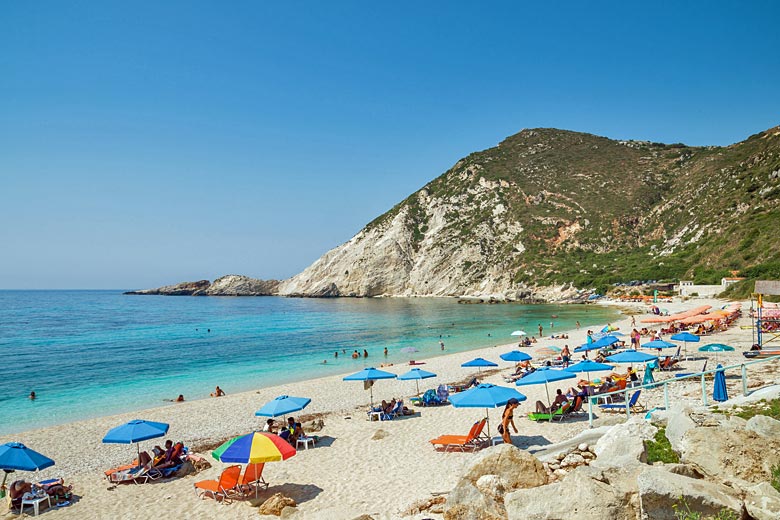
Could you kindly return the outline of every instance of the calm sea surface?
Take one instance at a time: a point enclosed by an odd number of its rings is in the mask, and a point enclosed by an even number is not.
[[[1,434],[160,405],[182,393],[188,400],[207,397],[217,384],[229,393],[316,377],[360,370],[364,366],[410,359],[399,350],[410,345],[418,349],[415,359],[442,355],[438,341],[444,340],[447,353],[511,342],[510,332],[519,328],[536,335],[538,322],[543,324],[547,335],[550,321],[554,321],[556,330],[572,329],[578,319],[583,325],[601,325],[616,318],[618,312],[600,307],[504,304],[500,305],[461,305],[450,299],[294,299],[271,297],[194,297],[126,296],[119,291],[0,291],[0,403],[2,407]],[[347,355],[356,349],[369,351],[368,359],[353,360]],[[35,401],[27,399],[31,389],[39,396]],[[386,346],[390,352],[386,359],[381,352]]]

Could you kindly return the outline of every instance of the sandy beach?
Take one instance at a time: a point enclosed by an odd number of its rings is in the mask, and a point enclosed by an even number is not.
[[[431,513],[403,516],[413,502],[451,490],[474,455],[436,452],[428,441],[441,434],[464,434],[483,412],[477,409],[457,409],[450,406],[427,408],[415,407],[416,415],[391,421],[372,422],[365,419],[370,394],[360,383],[341,381],[344,374],[220,397],[177,403],[137,412],[77,422],[0,437],[0,443],[18,441],[56,460],[56,465],[40,473],[39,478],[64,477],[79,498],[72,506],[47,511],[44,518],[144,518],[161,515],[171,518],[258,518],[251,500],[224,505],[195,497],[193,482],[216,477],[226,465],[214,460],[205,449],[200,452],[213,466],[197,475],[140,485],[110,486],[103,478],[103,469],[132,460],[136,446],[101,444],[102,437],[110,428],[136,418],[170,423],[169,438],[182,441],[195,450],[262,427],[263,419],[253,415],[264,403],[282,394],[312,397],[305,414],[321,414],[324,424],[317,447],[301,451],[287,461],[266,464],[264,476],[271,486],[260,494],[259,502],[279,491],[298,502],[296,518],[350,519],[366,513],[377,519],[403,518],[437,518]],[[588,428],[587,416],[554,424],[533,422],[524,417],[537,399],[546,400],[544,385],[518,388],[528,397],[515,417],[519,432],[512,440],[520,448],[563,441]],[[513,371],[513,364],[501,361],[499,355],[518,345],[506,342],[502,345],[425,360],[421,368],[438,374],[437,378],[421,381],[421,389],[464,380],[477,370],[461,368],[461,363],[479,356],[499,363],[501,371],[488,377],[484,381],[504,385],[503,376]],[[716,342],[732,345],[737,351],[719,355],[721,364],[734,364],[745,360],[740,353],[752,344],[751,330],[739,327],[748,324],[749,302],[743,302],[743,315],[729,330],[705,337],[701,344]],[[415,381],[382,380],[373,385],[375,400],[403,397],[411,408],[408,397],[415,393]],[[585,342],[586,329],[600,330],[606,323],[583,323],[579,330],[553,332],[570,334],[568,340],[543,340],[526,350],[532,354],[544,346],[568,344],[571,349]],[[670,393],[673,401],[699,402],[701,389],[699,380],[676,384]],[[699,299],[662,305],[672,313],[704,304],[720,307],[725,301]],[[752,387],[775,380],[768,364],[748,371]],[[642,401],[649,407],[664,405],[661,389],[644,392]],[[644,304],[606,303],[637,311],[637,326],[642,318],[649,316],[649,306]],[[687,371],[700,371],[705,357],[696,351],[694,359],[683,363]],[[729,379],[729,391],[732,396],[741,391],[740,379]],[[629,315],[614,324],[627,334],[631,329]],[[492,433],[501,415],[500,409],[490,411]],[[600,413],[595,426],[620,419]],[[384,369],[399,374],[408,371],[409,365],[398,365]],[[143,442],[140,449],[149,449],[164,439]],[[577,382],[574,378],[559,386],[565,389]],[[8,478],[29,477],[34,475],[20,472]],[[671,375],[656,372],[656,381]],[[229,381],[220,386],[229,391]]]

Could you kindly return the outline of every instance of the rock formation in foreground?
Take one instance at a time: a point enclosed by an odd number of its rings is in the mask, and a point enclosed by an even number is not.
[[[276,294],[279,283],[279,280],[261,280],[239,275],[226,275],[211,282],[204,280],[193,282],[184,282],[159,288],[126,292],[125,294],[135,295],[202,296],[267,296]]]

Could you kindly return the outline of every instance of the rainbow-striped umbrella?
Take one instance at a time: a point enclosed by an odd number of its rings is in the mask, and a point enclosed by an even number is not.
[[[296,450],[287,441],[277,435],[265,432],[253,432],[229,440],[211,452],[214,458],[225,463],[261,463],[284,460],[296,455]]]

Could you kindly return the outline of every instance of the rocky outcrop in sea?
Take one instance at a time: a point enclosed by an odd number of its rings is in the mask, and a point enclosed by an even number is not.
[[[124,293],[131,295],[156,295],[179,296],[267,296],[276,295],[280,281],[276,280],[261,280],[239,275],[226,275],[211,282],[204,280],[192,282],[183,282],[178,284],[165,286],[154,289],[131,291]]]

